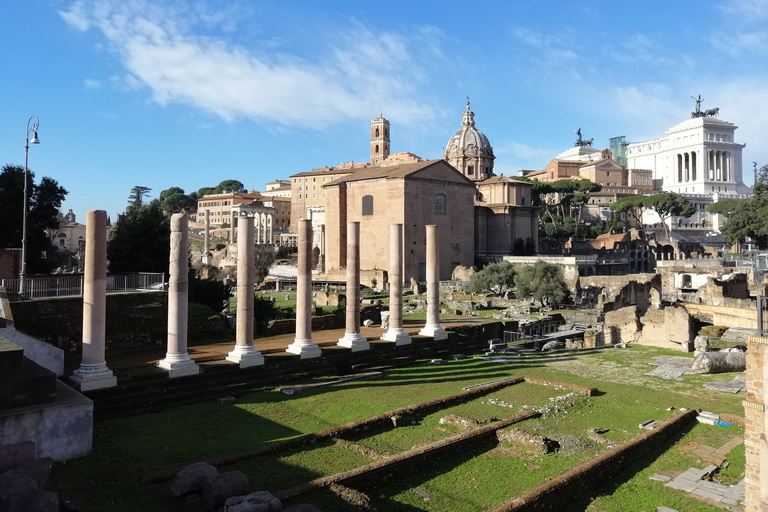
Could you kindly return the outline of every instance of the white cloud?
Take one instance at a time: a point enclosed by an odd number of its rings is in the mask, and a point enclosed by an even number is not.
[[[723,6],[724,12],[738,16],[743,17],[748,20],[755,20],[768,18],[768,0],[732,0]]]
[[[86,89],[97,90],[101,88],[102,84],[100,81],[91,79],[84,79],[83,84]]]
[[[144,0],[79,0],[60,16],[71,26],[79,30],[99,29],[122,61],[127,75],[120,81],[130,88],[147,87],[157,104],[186,103],[229,120],[246,117],[263,122],[318,127],[351,118],[370,116],[372,108],[381,100],[389,116],[403,123],[434,117],[433,110],[414,99],[417,84],[423,83],[428,77],[419,70],[430,64],[421,57],[440,55],[438,36],[426,28],[410,38],[395,33],[375,32],[358,23],[328,44],[327,57],[310,63],[297,56],[272,54],[244,48],[215,35],[202,35],[194,31],[201,25],[216,25],[231,33],[235,28],[233,17],[226,12],[216,13],[199,3],[188,13],[173,3],[151,4]]]

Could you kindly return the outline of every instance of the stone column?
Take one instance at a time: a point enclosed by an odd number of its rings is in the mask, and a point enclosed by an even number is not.
[[[296,314],[296,334],[295,341],[287,347],[286,352],[300,355],[301,359],[313,358],[321,356],[321,349],[313,343],[311,332],[311,320],[312,292],[311,288],[312,278],[311,274],[312,260],[312,225],[310,219],[299,219],[298,224],[298,244]]]
[[[233,209],[231,212],[230,219],[230,235],[229,239],[230,243],[236,243],[236,230],[235,232],[236,226],[235,228],[237,218],[236,213]]]
[[[447,335],[444,329],[440,327],[439,320],[440,299],[439,294],[439,253],[437,225],[426,225],[426,266],[427,288],[427,305],[426,324],[418,334],[424,336],[430,336],[437,340],[447,339]]]
[[[116,386],[117,380],[112,371],[107,367],[105,359],[106,295],[107,261],[106,252],[107,228],[107,212],[102,210],[89,210],[86,215],[85,267],[83,297],[83,338],[82,359],[80,367],[71,375],[71,380],[79,385],[81,391],[86,391]]]
[[[163,369],[168,371],[170,377],[175,377],[199,374],[199,368],[189,356],[187,350],[188,310],[188,216],[180,213],[172,215],[171,222],[169,269],[168,316],[167,352],[165,359],[159,361],[158,366]]]
[[[411,337],[403,330],[402,309],[402,292],[403,278],[402,274],[403,262],[403,237],[402,224],[391,224],[390,229],[390,260],[389,283],[390,300],[389,311],[389,327],[387,331],[381,339],[387,341],[393,341],[398,345],[406,345],[411,343]]]
[[[360,228],[360,222],[347,222],[347,261],[346,284],[346,326],[344,338],[339,339],[338,345],[349,348],[354,352],[368,350],[370,346],[367,340],[361,336],[360,331]]]
[[[229,353],[226,359],[233,362],[239,363],[241,368],[264,365],[264,358],[254,345],[254,296],[255,292],[254,281],[254,218],[242,212],[238,218],[237,245],[238,252],[237,267],[237,281],[236,342],[235,349]]]
[[[204,216],[205,220],[204,237],[204,246],[202,256],[202,265],[212,265],[212,255],[210,251],[210,210],[205,210]]]

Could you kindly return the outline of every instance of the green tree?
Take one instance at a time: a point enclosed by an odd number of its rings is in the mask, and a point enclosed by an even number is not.
[[[642,214],[645,208],[645,196],[639,195],[633,195],[619,198],[608,207],[614,212],[623,214],[626,219],[632,218],[636,221],[636,225],[642,225]]]
[[[665,192],[645,197],[645,203],[646,207],[654,210],[661,220],[667,240],[669,240],[669,229],[667,225],[666,220],[673,216],[691,217],[695,212],[694,206],[682,195],[670,192]]]
[[[31,273],[42,273],[50,271],[51,265],[42,254],[49,254],[55,260],[49,231],[58,229],[59,225],[58,218],[59,210],[67,192],[55,179],[43,177],[38,185],[34,185],[34,172],[27,170],[27,246],[26,261],[27,271]],[[5,165],[0,171],[0,234],[0,247],[21,247],[22,243],[24,205],[24,167]]]
[[[225,180],[219,183],[219,185],[214,189],[214,193],[216,194],[228,192],[247,192],[242,182],[235,180]]]
[[[189,277],[188,284],[189,302],[205,305],[215,311],[220,312],[224,309],[231,296],[231,286],[218,279],[202,279],[199,271],[190,265],[188,276]]]
[[[723,215],[727,217],[731,216],[737,209],[739,205],[745,201],[744,199],[725,198],[707,206],[707,212],[714,214],[719,214]]]
[[[214,187],[201,187],[197,192],[197,196],[200,198],[204,197],[204,196],[213,194],[215,189]]]
[[[502,261],[487,265],[480,271],[471,276],[469,288],[471,293],[475,293],[490,292],[500,294],[510,291],[514,288],[515,270],[513,264],[507,261]]]
[[[158,200],[154,200],[146,204],[132,205],[127,208],[124,214],[120,216],[112,232],[107,248],[107,255],[109,262],[109,270],[116,273],[127,272],[168,272],[170,249],[170,224],[169,219],[164,213]]]
[[[255,251],[254,258],[254,278],[256,283],[260,283],[264,281],[268,274],[271,267],[275,260],[274,250],[271,245],[256,245],[254,251]]]
[[[544,306],[552,304],[563,303],[570,293],[564,278],[563,268],[559,265],[539,261],[532,265],[525,265],[520,268],[514,279],[517,297],[519,298],[532,297]]]
[[[151,188],[142,186],[134,186],[131,191],[128,202],[132,206],[141,206],[144,202],[144,196],[148,194],[148,192],[152,190]]]
[[[752,197],[724,207],[722,212],[715,212],[726,214],[727,218],[721,230],[725,240],[732,245],[743,243],[749,238],[761,249],[768,249],[768,165],[760,167],[757,174]],[[723,201],[710,205],[713,209]],[[730,211],[725,210],[730,207]]]
[[[185,194],[184,190],[179,187],[172,187],[162,191],[159,198],[161,206],[165,213],[169,215],[175,213],[195,211],[197,202],[196,201],[197,194],[193,192],[194,196]]]

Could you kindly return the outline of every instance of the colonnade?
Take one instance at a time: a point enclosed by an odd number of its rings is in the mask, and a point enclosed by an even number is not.
[[[680,183],[702,181],[714,181],[729,182],[734,180],[733,169],[733,162],[731,152],[723,150],[706,150],[702,169],[703,175],[699,174],[700,168],[699,153],[695,151],[679,153],[675,155],[675,179],[676,183]]]
[[[81,365],[70,378],[83,391],[117,386],[117,379],[107,366],[105,358],[106,298],[107,263],[106,256],[106,212],[101,210],[87,211],[83,308],[83,353]],[[200,369],[187,353],[188,305],[188,219],[186,214],[172,215],[169,266],[167,356],[157,364],[172,377],[197,374]],[[238,233],[236,345],[225,359],[245,367],[264,365],[264,358],[254,345],[254,248],[255,236],[254,223],[258,216],[246,206],[232,210],[238,221]],[[301,219],[298,223],[298,263],[296,313],[296,337],[286,350],[305,359],[319,357],[322,350],[312,340],[311,317],[312,291],[311,287],[312,241],[311,220]],[[360,335],[360,222],[350,222],[347,226],[347,299],[345,335],[337,344],[355,351],[369,350],[370,343]],[[402,313],[403,224],[392,224],[390,230],[390,321],[388,330],[380,339],[400,345],[410,344],[411,339],[403,328]],[[418,334],[440,340],[448,336],[439,323],[439,263],[437,226],[430,225],[426,227],[427,323]],[[210,215],[206,210],[206,226]]]

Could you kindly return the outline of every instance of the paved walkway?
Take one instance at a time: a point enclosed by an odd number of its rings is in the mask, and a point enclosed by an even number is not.
[[[148,365],[153,365],[165,357],[167,349],[162,345],[156,348],[120,354],[111,354],[107,350],[106,359],[107,365],[111,370],[116,370]],[[202,345],[188,346],[188,352],[191,359],[198,363],[212,361],[223,360],[234,347],[234,341]],[[255,348],[263,354],[282,354],[288,356],[295,355],[285,352],[286,348],[295,341],[295,333],[254,339]],[[312,331],[312,339],[314,343],[323,348],[335,347],[339,340],[345,333],[345,329]],[[378,325],[368,327],[361,326],[360,330],[361,336],[373,343],[392,343],[385,341],[379,341],[385,331]],[[415,340],[428,338],[417,335],[426,322],[422,321],[405,320],[403,329]],[[447,329],[458,326],[481,323],[488,320],[469,318],[461,321],[450,320],[441,322],[441,326]]]
[[[718,466],[712,465],[702,469],[690,468],[674,478],[670,479],[661,475],[654,475],[653,479],[658,480],[669,479],[664,486],[684,491],[705,498],[730,505],[737,505],[744,500],[745,485],[743,480],[737,484],[732,486],[728,486],[710,481],[707,479],[719,469]]]

